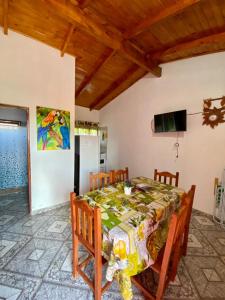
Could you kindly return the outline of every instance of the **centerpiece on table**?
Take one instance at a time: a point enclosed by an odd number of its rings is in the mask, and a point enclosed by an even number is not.
[[[124,193],[127,195],[131,195],[132,191],[132,186],[131,181],[127,180],[126,182],[125,180],[124,187]]]

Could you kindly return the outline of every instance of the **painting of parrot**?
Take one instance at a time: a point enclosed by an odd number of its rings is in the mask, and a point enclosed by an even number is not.
[[[41,107],[37,107],[37,146],[38,150],[49,150],[70,149],[70,112],[59,110]]]

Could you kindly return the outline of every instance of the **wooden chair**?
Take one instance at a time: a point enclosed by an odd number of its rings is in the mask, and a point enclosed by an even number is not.
[[[183,247],[183,255],[186,256],[187,252],[188,238],[189,232],[189,228],[191,217],[192,210],[194,197],[195,193],[196,187],[195,185],[192,185],[190,190],[188,192],[188,197],[183,198],[183,204],[187,205],[188,209],[186,221],[184,234]]]
[[[172,185],[173,179],[175,180],[175,186],[178,187],[179,173],[180,172],[176,172],[176,174],[175,175],[171,173],[166,171],[160,172],[156,169],[154,171],[154,180],[157,181],[162,182],[162,178],[163,179],[163,183],[167,184],[167,178],[169,183],[168,184]]]
[[[125,181],[129,179],[128,167],[124,168],[126,169],[113,170],[111,171],[112,175],[112,183],[115,183]]]
[[[89,176],[90,184],[90,191],[94,191],[93,190],[102,188],[111,184],[112,184],[112,173],[102,173],[104,172],[94,173],[90,172],[90,178]]]
[[[107,282],[102,288],[102,265],[103,267],[102,258],[102,242],[101,219],[101,211],[99,207],[91,208],[85,200],[76,200],[76,196],[74,192],[71,192],[70,196],[71,210],[72,232],[72,242],[73,246],[72,253],[73,265],[72,272],[75,279],[79,274],[90,287],[94,291],[94,300],[100,300],[103,292],[110,286],[112,282]],[[94,280],[92,280],[86,275],[82,269],[89,263],[91,259],[94,259]],[[78,253],[79,243],[82,244],[89,253],[88,257],[83,260],[82,262],[78,262]]]
[[[184,230],[186,217],[187,215],[188,209],[186,205],[182,205],[178,212],[173,214],[171,218],[169,228],[168,235],[165,247],[161,250],[158,256],[156,261],[150,268],[151,270],[159,275],[159,279],[157,288],[156,295],[151,294],[140,282],[136,277],[132,277],[132,281],[143,293],[148,299],[158,300],[162,299],[165,290],[167,286],[170,281],[174,281],[176,275],[179,262],[182,255],[182,246]],[[188,197],[186,194],[184,198]]]

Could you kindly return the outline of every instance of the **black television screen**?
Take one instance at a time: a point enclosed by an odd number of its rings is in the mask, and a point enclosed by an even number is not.
[[[169,132],[186,131],[186,114],[187,116],[186,110],[180,110],[182,111],[178,111],[166,113],[162,114],[154,115],[154,124],[155,132]]]

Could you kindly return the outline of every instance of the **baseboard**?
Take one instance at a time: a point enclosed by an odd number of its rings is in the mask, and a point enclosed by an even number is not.
[[[50,207],[38,209],[31,211],[31,215],[35,215],[43,213],[47,213],[45,212],[50,211],[54,209],[60,208],[69,204],[70,201],[66,201],[66,202],[61,203]]]
[[[212,219],[213,215],[214,214],[207,213],[202,211],[198,209],[193,208],[192,211],[195,213],[200,213],[201,215],[205,215],[207,217],[211,217]]]

